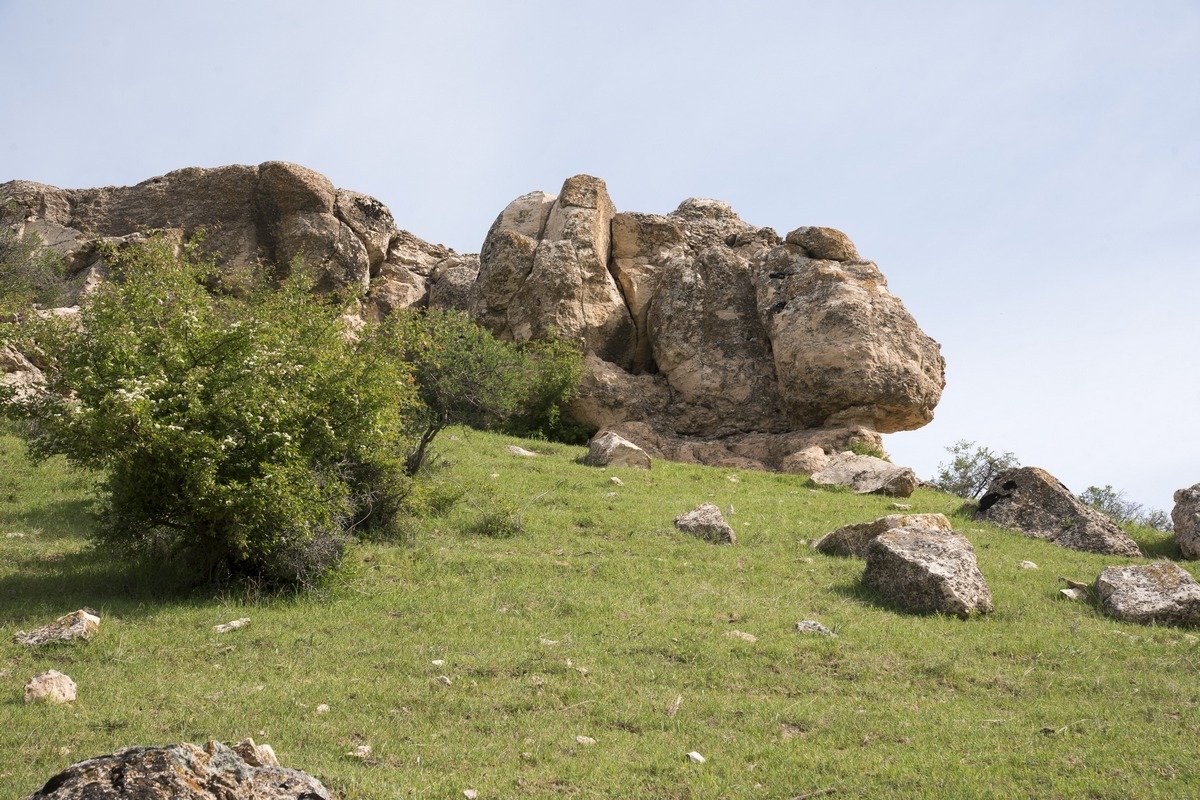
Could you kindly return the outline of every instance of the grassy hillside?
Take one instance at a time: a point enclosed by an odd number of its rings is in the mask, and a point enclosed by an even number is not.
[[[87,479],[55,463],[29,467],[12,438],[0,439],[0,794],[20,798],[69,762],[134,744],[255,738],[272,744],[285,764],[312,772],[347,800],[411,797],[557,797],[758,798],[835,797],[1178,797],[1200,794],[1194,754],[1200,725],[1197,636],[1181,630],[1144,628],[1110,621],[1086,605],[1056,599],[1058,574],[1089,581],[1115,559],[1074,553],[956,516],[955,527],[970,537],[995,597],[996,614],[977,620],[910,616],[879,605],[858,587],[863,562],[817,555],[807,543],[836,526],[888,514],[890,499],[816,489],[803,477],[656,463],[652,472],[595,469],[574,463],[584,450],[458,430],[440,440],[441,480],[466,492],[449,514],[421,522],[409,544],[362,544],[327,590],[299,599],[166,595],[153,574],[132,572],[85,549]],[[89,645],[31,652],[10,643],[12,630],[35,626],[86,604],[104,618],[100,633]],[[721,548],[677,534],[671,519],[705,500],[732,507],[738,545]],[[67,707],[24,706],[20,689],[27,678],[50,667],[66,672],[79,683],[79,701]],[[484,536],[480,516],[508,503],[520,511],[525,531],[509,537]],[[922,489],[911,499],[915,511],[956,512],[958,499]],[[818,619],[841,634],[836,640],[797,634],[792,626],[805,617]],[[218,636],[211,626],[244,615],[254,620],[249,628]],[[363,742],[373,747],[367,763],[345,754]],[[505,451],[514,442],[542,453],[522,459]],[[756,644],[723,635],[733,629],[757,635]],[[693,749],[707,757],[703,765],[685,759]],[[1021,571],[1021,559],[1035,560],[1042,569]],[[677,715],[665,711],[680,696]]]

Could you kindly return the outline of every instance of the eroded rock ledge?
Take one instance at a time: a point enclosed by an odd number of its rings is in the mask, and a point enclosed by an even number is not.
[[[398,229],[387,207],[374,198],[334,187],[326,177],[291,163],[269,162],[256,166],[182,169],[131,187],[68,190],[22,181],[0,184],[1,221],[23,235],[36,234],[65,257],[73,272],[104,275],[94,242],[163,230],[185,237],[204,230],[204,246],[232,270],[261,262],[283,267],[299,256],[316,265],[323,288],[354,286],[364,291],[360,316],[375,320],[397,309],[428,306],[463,310],[499,336],[517,341],[556,335],[580,342],[587,356],[581,394],[570,410],[578,421],[597,429],[610,428],[658,457],[727,466],[782,469],[789,456],[816,445],[831,454],[855,444],[881,446],[880,433],[913,429],[930,422],[945,382],[940,347],[918,327],[874,263],[861,258],[849,238],[834,229],[802,226],[785,236],[743,222],[727,203],[692,197],[668,215],[617,211],[602,180],[584,174],[567,179],[557,195],[534,191],[509,203],[487,233],[480,255],[461,254]]]

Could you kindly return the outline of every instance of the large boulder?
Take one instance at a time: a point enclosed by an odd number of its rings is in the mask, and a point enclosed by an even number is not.
[[[892,529],[873,538],[867,549],[867,562],[862,581],[865,586],[901,608],[918,613],[946,613],[965,618],[973,614],[990,613],[993,608],[991,592],[978,567],[973,547],[966,537],[942,531]]]
[[[841,527],[825,535],[813,543],[813,548],[827,555],[846,556],[865,558],[870,544],[877,536],[892,530],[900,530],[924,532],[934,535],[952,535],[953,531],[950,521],[942,514],[932,513],[928,514],[899,514],[882,517],[870,522],[852,524]]]
[[[1115,566],[1105,568],[1096,580],[1094,588],[1105,613],[1119,620],[1144,624],[1162,624],[1194,627],[1200,624],[1200,584],[1191,575],[1176,564],[1166,561],[1145,565]]]
[[[251,758],[262,765],[253,765],[232,749],[220,743],[210,741],[203,748],[188,743],[158,747],[134,747],[74,764],[52,778],[38,791],[28,796],[26,800],[190,800],[332,800],[332,794],[315,778],[301,771],[263,764],[274,758]],[[262,753],[263,745],[257,745],[256,755]]]
[[[1200,558],[1200,482],[1193,486],[1175,491],[1173,498],[1175,504],[1171,514],[1175,539],[1184,558],[1191,559]]]
[[[818,485],[835,486],[847,486],[857,494],[879,494],[897,497],[910,497],[919,482],[913,470],[873,456],[861,455],[848,451],[836,454],[818,471],[811,475],[811,480]]]
[[[1109,518],[1076,498],[1064,484],[1046,471],[1036,467],[1022,467],[1004,471],[994,480],[980,500],[976,518],[1002,526],[1017,529],[1033,537],[1045,540],[1070,549],[1101,554],[1139,557],[1143,555],[1137,544]]]

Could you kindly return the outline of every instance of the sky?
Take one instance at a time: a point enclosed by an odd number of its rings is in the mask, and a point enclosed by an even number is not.
[[[1076,491],[1109,484],[1149,507],[1171,510],[1173,490],[1200,482],[1200,2],[707,2],[496,2],[163,2],[0,0],[0,181],[21,178],[71,188],[135,183],[177,168],[281,160],[298,162],[387,203],[402,229],[474,253],[495,216],[513,197],[538,188],[556,192],[564,178],[582,172],[604,177],[618,209],[667,213],[690,195],[725,199],[749,222],[785,233],[804,224],[839,228],[885,272],[892,290],[944,349],[948,384],[932,424],[885,438],[893,459],[930,478],[954,441],[967,439],[1047,469]]]

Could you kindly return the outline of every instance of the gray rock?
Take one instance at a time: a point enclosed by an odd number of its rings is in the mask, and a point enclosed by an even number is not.
[[[594,466],[613,466],[651,469],[651,459],[645,451],[636,445],[611,431],[601,431],[590,441],[588,453],[585,457],[583,463]]]
[[[1200,559],[1200,482],[1190,487],[1178,490],[1173,494],[1174,504],[1171,516],[1174,530],[1174,537],[1184,558],[1189,559]]]
[[[1105,554],[1140,557],[1142,553],[1137,544],[1108,517],[1080,501],[1059,481],[1043,469],[1033,467],[1022,467],[1005,471],[994,480],[980,500],[976,518],[1002,526],[1017,529],[1031,536],[1075,550]]]
[[[1192,627],[1200,626],[1200,584],[1186,571],[1172,562],[1163,561],[1147,565],[1111,566],[1101,572],[1094,585],[1102,609],[1107,615],[1123,621],[1144,624],[1159,624]]]
[[[879,535],[872,540],[867,551],[867,562],[862,584],[904,609],[919,613],[946,613],[965,618],[973,614],[990,613],[993,609],[991,592],[978,568],[973,547],[966,538],[958,534],[894,529]]]
[[[14,634],[13,642],[28,647],[34,647],[54,643],[63,643],[86,640],[97,632],[100,624],[100,617],[91,608],[84,608],[58,618],[53,622],[31,631],[18,631]]]
[[[820,622],[813,620],[805,620],[797,622],[795,628],[797,632],[815,634],[833,638],[837,638],[838,635]]]
[[[907,514],[888,515],[870,522],[847,525],[825,535],[813,543],[814,549],[828,555],[865,558],[871,541],[881,534],[894,529],[926,532],[937,535],[954,535],[951,524],[943,514]]]
[[[29,796],[26,800],[176,800],[332,800],[332,795],[318,780],[302,772],[277,766],[253,766],[232,749],[217,742],[208,742],[203,748],[188,743],[158,747],[135,747],[77,763],[50,779],[41,790]]]
[[[838,485],[850,487],[857,494],[881,494],[896,497],[909,497],[915,490],[919,482],[911,468],[898,466],[882,459],[873,456],[859,455],[848,451],[835,454],[821,470],[811,475],[811,480],[818,485]]]
[[[823,227],[802,227],[787,233],[786,242],[800,247],[808,258],[824,260],[845,261],[859,261],[860,257],[854,245],[847,235],[835,229]]]
[[[692,510],[675,518],[675,527],[679,530],[716,544],[735,544],[735,535],[733,529],[728,525],[721,513],[719,507],[711,503],[705,503]]]
[[[77,687],[75,682],[68,676],[56,670],[49,670],[30,679],[24,687],[24,703],[30,703],[40,701],[55,703],[66,703],[75,702],[77,695]]]

